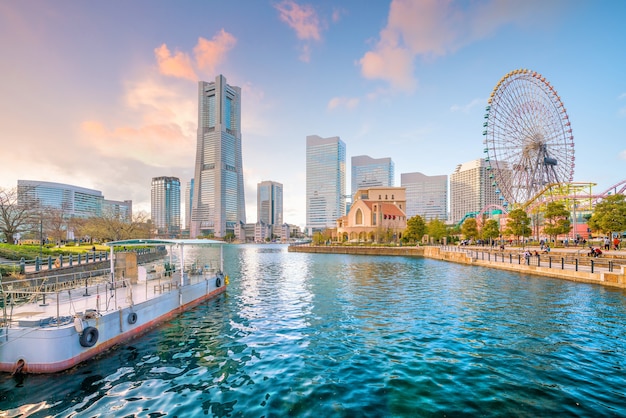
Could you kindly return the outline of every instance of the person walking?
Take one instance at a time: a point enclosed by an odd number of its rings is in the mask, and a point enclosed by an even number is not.
[[[608,236],[604,238],[604,247],[605,251],[611,250],[610,249],[610,241]]]
[[[615,238],[614,236],[613,242],[614,250],[619,250],[620,246],[620,239],[616,236]]]

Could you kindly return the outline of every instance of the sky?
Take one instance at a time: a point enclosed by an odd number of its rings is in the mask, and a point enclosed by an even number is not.
[[[193,175],[196,147],[198,80],[212,81],[222,73],[230,84],[242,88],[242,142],[247,222],[256,222],[256,191],[258,182],[269,180],[284,184],[284,222],[304,226],[306,222],[306,136],[341,137],[347,149],[347,192],[349,188],[351,156],[390,157],[395,165],[395,186],[400,186],[400,173],[420,172],[427,175],[450,175],[458,164],[484,157],[482,132],[486,102],[500,79],[512,70],[523,68],[541,73],[556,89],[569,115],[575,143],[575,181],[595,183],[594,192],[599,193],[626,179],[626,2],[583,0],[419,0],[367,1],[239,0],[185,1],[139,0],[130,1],[5,0],[0,2],[0,188],[15,188],[19,179],[59,182],[102,191],[107,200],[133,200],[133,211],[150,211],[150,179],[160,176],[178,176],[183,187]]]

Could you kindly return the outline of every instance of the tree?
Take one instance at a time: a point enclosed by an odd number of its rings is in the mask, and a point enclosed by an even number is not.
[[[543,230],[547,234],[555,241],[558,235],[569,233],[571,229],[570,212],[565,207],[564,203],[560,202],[549,202],[544,212],[544,222],[545,222]]]
[[[224,241],[227,242],[232,243],[236,238],[234,232],[227,232],[224,237]]]
[[[4,234],[5,238],[9,244],[15,244],[16,235],[27,230],[27,229],[34,221],[32,208],[26,205],[20,205],[18,199],[18,193],[17,188],[9,189],[4,189],[0,188],[0,231]]]
[[[63,209],[50,208],[41,212],[42,214],[41,218],[44,236],[51,237],[54,242],[59,243],[67,239],[68,235],[67,233],[69,228],[68,218]]]
[[[487,241],[490,241],[494,239],[499,237],[500,233],[499,225],[498,221],[492,219],[488,219],[485,223],[481,231],[482,238]]]
[[[439,242],[443,237],[447,235],[447,230],[446,225],[442,221],[436,218],[429,221],[427,225],[427,230],[428,234],[435,242]]]
[[[477,221],[475,218],[467,218],[463,223],[461,227],[461,232],[465,237],[467,239],[476,239],[479,235]]]
[[[619,194],[608,196],[605,198],[595,206],[593,214],[588,222],[589,227],[595,231],[599,231],[606,234],[610,234],[613,232],[619,232],[626,231],[626,196]]]
[[[325,242],[324,234],[322,232],[318,231],[314,233],[312,239],[314,245],[320,245],[324,242]]]
[[[87,219],[82,222],[75,222],[75,225],[79,225],[80,236],[89,236],[92,240],[105,241],[114,241],[126,239],[141,238],[150,238],[152,235],[152,225],[146,212],[141,211],[133,215],[133,219],[129,222],[114,214],[104,214],[99,217],[94,217]]]
[[[521,237],[528,237],[531,233],[531,229],[530,225],[531,219],[523,209],[516,209],[508,213],[506,226],[505,230],[505,234],[515,236],[519,241]]]
[[[417,215],[410,218],[407,222],[407,227],[403,237],[403,241],[408,242],[419,242],[422,238],[426,232],[426,224],[424,220],[421,216]]]

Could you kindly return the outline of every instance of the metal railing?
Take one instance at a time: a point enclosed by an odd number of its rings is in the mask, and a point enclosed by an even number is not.
[[[7,268],[12,271],[20,273],[46,271],[62,267],[70,267],[92,263],[106,261],[110,260],[110,251],[91,251],[89,252],[55,256],[50,255],[28,260],[22,257],[19,261],[10,261],[0,262],[0,266]],[[140,248],[131,250],[139,255],[160,251],[162,250],[158,248],[153,247],[151,248]]]
[[[487,250],[454,246],[444,246],[442,250],[450,252],[462,252],[474,259],[488,262],[514,264],[542,267],[564,270],[584,271],[588,271],[592,273],[598,273],[604,271],[612,272],[626,265],[626,260],[617,260],[594,257],[595,256],[581,255],[579,251],[574,255],[542,253],[535,254],[533,251],[528,257],[524,251],[514,252],[511,251]]]

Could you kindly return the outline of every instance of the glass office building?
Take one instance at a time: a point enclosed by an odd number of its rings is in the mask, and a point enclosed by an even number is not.
[[[198,129],[190,230],[191,239],[207,234],[217,237],[223,237],[230,232],[234,233],[235,227],[240,222],[245,223],[245,204],[242,159],[241,122],[241,88],[227,85],[225,76],[219,75],[214,82],[199,81],[198,98]]]
[[[257,184],[257,222],[262,222],[268,225],[283,225],[283,184],[271,181],[264,181]]]
[[[18,203],[21,205],[26,205],[35,210],[53,209],[62,211],[64,217],[69,218],[74,217],[85,218],[102,216],[102,210],[104,199],[101,191],[65,184],[41,181],[23,180],[18,180]]]
[[[427,221],[434,219],[438,219],[442,221],[447,221],[448,181],[448,175],[427,176],[419,172],[401,174],[401,187],[405,188],[406,192],[406,214],[408,219],[416,215],[418,215]]]
[[[180,232],[181,205],[180,180],[175,177],[157,177],[152,179],[151,194],[151,220],[159,236],[167,238],[175,238],[179,236]]]
[[[355,156],[351,158],[351,196],[359,189],[365,189],[373,187],[394,187],[394,164],[391,158],[383,158],[375,159],[365,155]]]
[[[306,225],[309,235],[317,231],[321,231],[327,228],[336,228],[336,220],[346,214],[345,192],[346,172],[346,147],[344,142],[338,137],[323,138],[316,135],[306,137]]]

